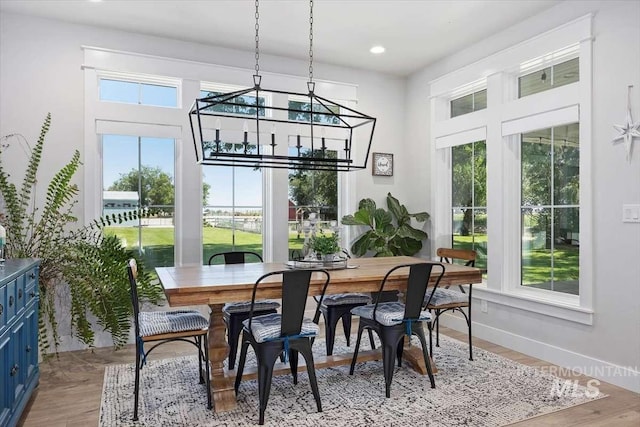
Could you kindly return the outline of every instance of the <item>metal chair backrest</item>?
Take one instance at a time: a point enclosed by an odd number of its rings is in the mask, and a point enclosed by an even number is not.
[[[214,254],[209,258],[208,263],[210,266],[214,262],[216,258],[224,258],[224,264],[243,264],[246,262],[246,258],[252,256],[256,258],[259,262],[263,262],[263,258],[258,253],[250,251],[231,251],[227,252],[223,252]]]
[[[137,279],[138,273],[137,264],[136,260],[132,258],[127,263],[127,269],[130,286],[130,292],[133,309],[133,314],[135,330],[135,336],[138,337],[140,332],[139,321],[139,302],[137,290]]]
[[[325,270],[321,269],[306,269],[304,270],[284,270],[267,273],[257,279],[254,285],[252,295],[251,306],[249,316],[249,330],[251,330],[251,326],[257,290],[260,284],[264,283],[267,278],[278,275],[282,275],[282,304],[281,337],[294,336],[300,334],[311,280],[313,273],[318,273],[324,280],[320,301],[317,306],[315,319],[317,316],[330,279],[329,273]]]
[[[383,279],[376,300],[373,313],[373,320],[377,310],[380,298],[386,283],[390,276],[399,269],[409,268],[409,275],[407,281],[407,286],[405,300],[405,308],[404,319],[418,319],[422,310],[430,301],[444,274],[444,267],[441,263],[425,262],[414,264],[405,264],[399,265],[389,270]],[[432,270],[434,266],[441,270],[432,288],[427,304],[424,304],[424,299],[430,279]]]

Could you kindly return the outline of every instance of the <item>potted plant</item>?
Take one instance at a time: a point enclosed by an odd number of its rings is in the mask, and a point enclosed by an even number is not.
[[[313,251],[325,261],[333,261],[334,257],[334,254],[340,252],[340,241],[338,233],[326,234],[320,232],[312,237],[310,241],[310,246]]]
[[[411,226],[412,217],[419,222],[425,222],[429,217],[428,212],[409,213],[405,206],[400,204],[389,192],[386,199],[388,211],[382,208],[378,208],[373,200],[368,198],[359,201],[358,210],[352,215],[347,215],[342,218],[343,225],[355,225],[364,226],[369,229],[357,238],[351,247],[352,253],[357,256],[363,256],[369,251],[373,252],[375,257],[406,255],[411,256],[422,250],[422,241],[428,238],[427,233]]]
[[[0,148],[0,204],[3,208],[0,214],[0,222],[6,229],[6,256],[12,258],[40,258],[39,286],[40,290],[39,345],[41,352],[47,354],[51,340],[55,351],[59,344],[57,307],[62,306],[68,307],[72,334],[89,347],[93,345],[94,329],[110,332],[116,347],[127,344],[133,311],[129,294],[129,282],[125,267],[128,258],[136,258],[139,266],[138,291],[144,300],[158,302],[163,297],[161,287],[152,281],[140,258],[125,248],[117,237],[103,235],[103,226],[139,218],[139,211],[102,217],[86,227],[76,227],[77,218],[73,214],[79,190],[72,180],[80,165],[80,153],[76,150],[69,162],[58,171],[47,185],[46,196],[41,207],[37,206],[34,199],[39,182],[37,177],[46,136],[52,119],[48,113],[36,144],[32,149],[21,135],[12,135],[0,138],[3,148],[14,138],[24,144],[29,154],[25,174],[20,187],[13,183],[3,164],[5,150]],[[68,286],[70,301],[61,305],[59,289],[61,285]]]

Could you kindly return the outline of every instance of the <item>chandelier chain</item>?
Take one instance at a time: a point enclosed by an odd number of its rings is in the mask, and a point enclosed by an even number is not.
[[[310,17],[309,21],[310,25],[309,40],[309,59],[310,57],[309,66],[309,81],[312,82],[313,80],[313,0],[310,0]]]
[[[255,67],[256,75],[260,74],[259,73],[259,0],[255,0],[255,62]]]

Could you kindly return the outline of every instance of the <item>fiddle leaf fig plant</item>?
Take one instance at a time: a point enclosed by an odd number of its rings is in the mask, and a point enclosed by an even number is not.
[[[358,211],[351,215],[347,215],[342,218],[342,225],[355,225],[369,227],[366,231],[355,240],[351,247],[352,253],[357,256],[363,256],[370,250],[377,257],[405,255],[412,256],[422,249],[422,241],[428,238],[427,233],[422,230],[414,228],[411,224],[412,218],[419,222],[426,222],[429,218],[428,212],[409,213],[405,206],[399,203],[397,199],[388,193],[386,201],[388,210],[377,207],[375,202],[367,197],[359,202]]]

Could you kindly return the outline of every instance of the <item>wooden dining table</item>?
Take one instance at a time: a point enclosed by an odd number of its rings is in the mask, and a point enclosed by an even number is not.
[[[170,306],[208,305],[211,309],[208,339],[211,374],[211,386],[215,412],[229,411],[236,407],[236,398],[234,390],[235,371],[226,369],[223,364],[229,353],[222,309],[226,302],[251,301],[254,282],[265,273],[288,269],[285,263],[249,263],[244,264],[201,266],[157,267],[156,271]],[[361,258],[348,260],[348,268],[329,271],[331,278],[326,293],[377,292],[384,276],[392,268],[398,265],[425,262],[422,258],[400,256],[381,258]],[[439,286],[473,284],[482,282],[481,269],[453,264],[445,264],[445,272]],[[261,284],[256,295],[257,299],[281,298],[281,282],[274,276]],[[347,364],[351,363],[352,353],[313,358],[317,368]],[[420,373],[427,374],[421,351],[415,347],[405,349],[402,359],[407,361]],[[409,269],[401,269],[387,280],[385,290],[404,290]],[[314,275],[310,285],[309,295],[320,295],[324,281]],[[379,350],[359,352],[358,361],[376,360],[381,358]],[[244,379],[256,378],[256,371],[245,367]],[[287,372],[289,368],[283,364],[274,370],[274,374]],[[434,270],[432,282],[437,278]]]

